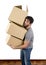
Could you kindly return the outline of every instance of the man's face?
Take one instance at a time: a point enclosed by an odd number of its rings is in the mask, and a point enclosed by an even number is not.
[[[23,25],[25,28],[29,26],[30,25],[30,21],[27,19],[26,18],[23,24]]]

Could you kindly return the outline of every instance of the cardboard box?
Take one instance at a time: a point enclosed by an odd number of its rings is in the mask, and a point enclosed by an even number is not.
[[[23,26],[23,24],[24,20],[27,15],[27,12],[22,10],[23,9],[17,8],[19,7],[14,7],[8,19],[11,21],[12,21],[22,26]]]
[[[11,47],[12,48],[14,48],[20,45],[22,45],[23,41],[19,39],[12,36],[11,35],[7,41],[7,45]]]
[[[11,22],[7,31],[8,34],[11,35],[12,35],[18,38],[23,39],[25,34],[27,30],[26,29],[15,24]]]

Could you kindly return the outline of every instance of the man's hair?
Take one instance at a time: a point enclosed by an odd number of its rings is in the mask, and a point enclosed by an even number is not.
[[[30,22],[31,25],[34,21],[33,17],[29,16],[27,16],[26,15],[25,20],[28,19]]]

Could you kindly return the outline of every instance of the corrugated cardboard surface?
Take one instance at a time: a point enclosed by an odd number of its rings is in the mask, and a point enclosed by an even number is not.
[[[7,32],[9,35],[12,35],[21,39],[23,39],[26,32],[26,29],[15,24],[11,22]]]
[[[27,11],[23,11],[22,8],[21,4],[20,6],[14,6],[14,7],[8,19],[9,19],[10,23],[9,21],[9,26],[7,30],[7,33],[11,36],[7,38],[7,43],[11,48],[15,48],[17,46],[22,44],[23,43],[22,39],[23,41],[24,36],[27,31],[24,27],[23,29],[23,24],[24,20],[27,15]]]
[[[19,24],[22,25],[23,25],[24,20],[27,15],[27,12],[22,10],[22,9],[15,7],[14,7],[9,17],[9,20]]]
[[[12,36],[10,36],[7,42],[8,45],[12,48],[14,48],[22,44],[23,42],[23,41],[19,39]]]

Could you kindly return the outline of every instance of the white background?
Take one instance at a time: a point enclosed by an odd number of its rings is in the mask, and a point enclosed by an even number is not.
[[[17,49],[16,51],[16,49],[14,50],[7,45],[6,36],[7,38],[7,33],[6,32],[7,26],[9,22],[8,18],[12,10],[15,5],[22,5],[23,6],[23,10],[26,10],[26,5],[28,5],[28,11],[29,9],[28,14],[28,15],[32,16],[34,19],[34,24],[33,22],[32,26],[34,33],[34,41],[33,45],[34,47],[32,51],[31,58],[32,59],[46,59],[46,0],[0,0],[0,59],[20,59],[20,50]]]

